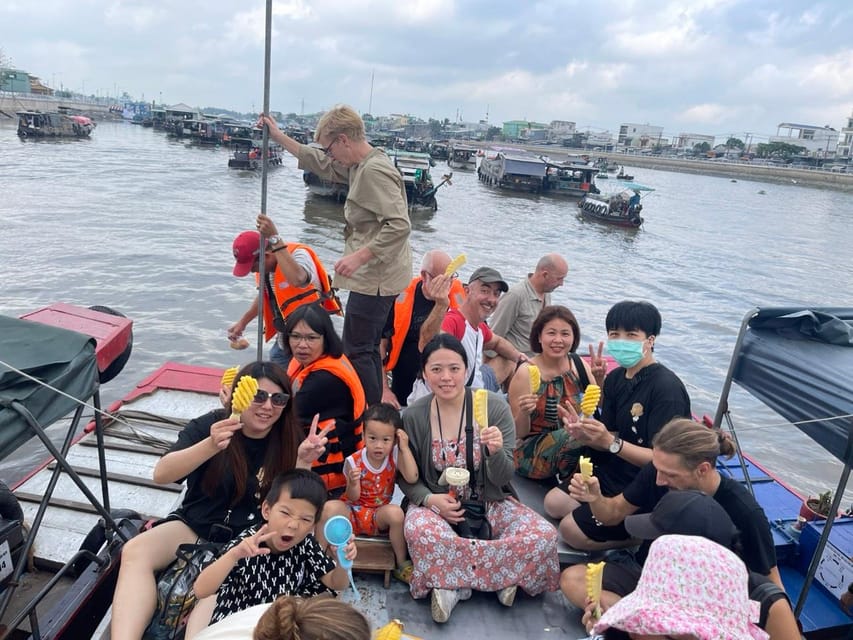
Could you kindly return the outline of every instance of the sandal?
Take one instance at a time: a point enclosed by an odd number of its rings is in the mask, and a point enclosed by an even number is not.
[[[404,583],[409,584],[411,580],[414,568],[411,560],[406,560],[405,562],[393,570],[392,575],[398,580]]]

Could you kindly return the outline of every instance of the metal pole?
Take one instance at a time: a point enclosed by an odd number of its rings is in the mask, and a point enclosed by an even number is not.
[[[260,237],[259,258],[258,315],[257,361],[263,360],[264,329],[263,323],[264,315],[264,302],[266,285],[265,260],[266,239],[262,233]],[[271,50],[272,0],[266,0],[265,43],[263,114],[269,115],[269,107]],[[269,129],[265,124],[263,131],[261,159],[261,199],[260,210],[265,216],[267,211],[267,188],[269,137]],[[274,304],[275,300],[270,300],[270,304]]]
[[[827,543],[829,539],[830,533],[842,501],[844,492],[848,483],[851,469],[851,459],[853,459],[853,425],[849,425],[846,451],[845,452],[844,467],[835,493],[833,502],[824,524],[822,532],[809,565],[794,611],[795,618],[799,618],[805,605],[807,597]]]

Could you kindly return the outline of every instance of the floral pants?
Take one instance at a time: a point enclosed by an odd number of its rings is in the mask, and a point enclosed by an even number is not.
[[[410,506],[405,517],[404,532],[414,567],[410,588],[413,598],[423,598],[434,588],[450,589],[469,588],[482,591],[496,591],[515,584],[531,595],[558,589],[560,572],[557,548],[557,532],[554,526],[540,515],[513,498],[508,498],[502,501],[487,503],[487,517],[491,525],[494,539],[486,541],[461,538],[453,530],[448,522],[427,508]]]

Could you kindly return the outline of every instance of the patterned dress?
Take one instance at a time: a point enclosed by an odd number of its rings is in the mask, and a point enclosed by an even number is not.
[[[414,566],[410,587],[413,598],[423,598],[434,588],[450,589],[471,588],[482,591],[496,591],[515,584],[531,595],[557,590],[559,583],[559,564],[557,550],[557,531],[546,519],[513,498],[501,500],[487,502],[487,518],[492,528],[493,540],[475,540],[460,537],[442,517],[427,508],[410,506],[406,515],[404,532]],[[432,440],[432,462],[439,471],[452,466],[465,467],[465,433],[457,440]],[[479,469],[480,461],[479,436],[475,430],[474,466]]]
[[[327,592],[335,594],[321,582],[321,578],[335,568],[335,563],[322,550],[313,535],[309,534],[300,543],[281,553],[273,553],[240,559],[218,589],[216,606],[210,622],[215,623],[229,615],[256,605],[273,602],[279,595],[312,596]],[[243,538],[254,535],[260,527],[256,526],[245,530],[239,538],[231,541],[225,551],[239,544]]]
[[[516,472],[520,475],[537,480],[552,478],[556,475],[563,477],[573,472],[579,457],[581,444],[572,438],[562,426],[557,409],[558,405],[570,404],[579,412],[581,395],[578,379],[572,371],[568,371],[550,380],[541,382],[536,407],[530,417],[530,430],[529,435],[518,443],[514,453]]]

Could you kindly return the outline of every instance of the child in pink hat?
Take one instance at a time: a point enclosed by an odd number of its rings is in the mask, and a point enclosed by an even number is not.
[[[685,636],[701,640],[766,640],[769,636],[750,621],[757,619],[758,604],[749,601],[747,587],[747,572],[744,564],[734,553],[705,538],[693,536],[666,535],[659,538],[652,544],[636,590],[609,608],[594,628],[594,634],[603,634],[605,638],[621,637],[618,631],[646,637]]]

